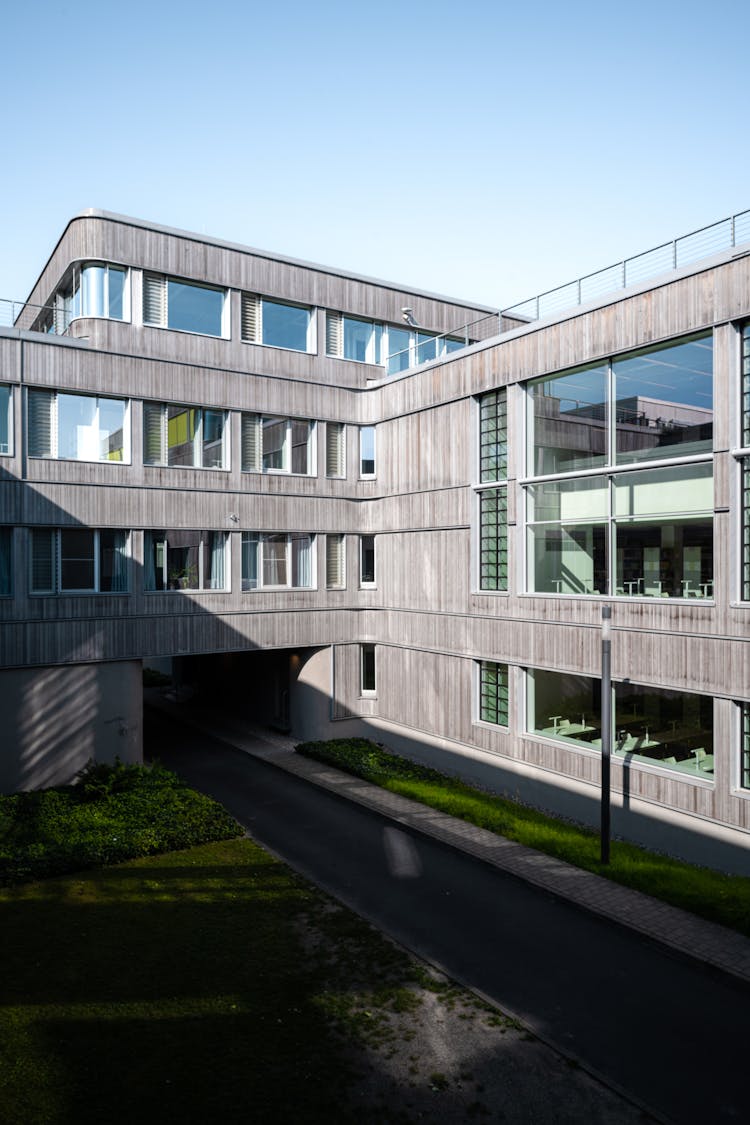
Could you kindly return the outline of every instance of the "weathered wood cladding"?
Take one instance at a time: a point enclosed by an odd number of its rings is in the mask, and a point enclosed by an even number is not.
[[[390,283],[361,278],[321,266],[279,259],[260,252],[207,240],[198,235],[152,228],[123,217],[86,215],[72,219],[29,297],[30,304],[45,304],[71,261],[101,260],[225,287],[268,295],[284,299],[399,324],[403,306],[411,307],[420,326],[432,331],[449,331],[494,311],[479,305],[472,305],[403,288]],[[20,325],[28,328],[34,316],[25,313]]]

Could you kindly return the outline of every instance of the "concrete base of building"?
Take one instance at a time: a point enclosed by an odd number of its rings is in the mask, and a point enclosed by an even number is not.
[[[11,669],[0,672],[0,712],[3,726],[0,757],[0,792],[8,793],[71,783],[89,760],[112,763],[116,757],[127,763],[142,761],[142,665],[140,660]]]

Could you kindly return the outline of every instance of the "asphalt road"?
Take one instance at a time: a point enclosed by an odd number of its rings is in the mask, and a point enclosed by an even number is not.
[[[750,1041],[750,988],[523,883],[449,847],[414,834],[380,816],[169,719],[149,713],[146,730],[147,750],[198,788],[218,798],[259,842],[408,948],[440,965],[450,976],[477,989],[523,1020],[530,1028],[678,1125],[717,1125],[750,1119],[747,1070]]]

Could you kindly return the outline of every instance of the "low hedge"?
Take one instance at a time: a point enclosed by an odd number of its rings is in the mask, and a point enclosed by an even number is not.
[[[0,885],[9,885],[239,836],[244,831],[219,803],[187,787],[175,774],[159,765],[125,765],[118,761],[113,765],[89,763],[72,786],[0,796]]]

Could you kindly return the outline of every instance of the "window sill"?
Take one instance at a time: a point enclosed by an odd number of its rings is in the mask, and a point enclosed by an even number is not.
[[[510,732],[510,726],[492,723],[486,720],[478,719],[473,719],[471,725],[479,728],[497,732],[498,731],[507,734]]]
[[[295,354],[304,355],[318,355],[317,350],[312,350],[308,348],[302,349],[279,345],[265,343],[261,341],[256,341],[246,340],[241,338],[240,342],[245,345],[249,346],[258,347]]]

